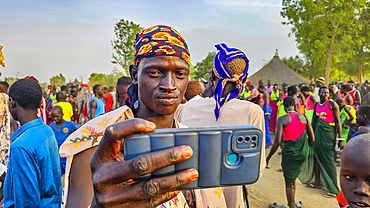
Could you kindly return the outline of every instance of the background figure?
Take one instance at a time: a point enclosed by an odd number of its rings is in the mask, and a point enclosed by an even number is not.
[[[341,116],[342,134],[343,139],[345,145],[347,142],[348,136],[351,128],[356,128],[356,111],[353,106],[349,105],[346,105],[342,99],[336,99],[336,101],[340,109]]]
[[[104,95],[103,95],[105,102],[105,112],[109,112],[109,111],[113,110],[113,96],[110,92],[108,87],[104,87]]]
[[[269,126],[270,116],[272,112],[272,110],[269,104],[269,96],[265,89],[261,84],[258,88],[259,91],[262,97],[263,103],[263,108],[262,108],[264,112],[265,126],[265,137],[266,143],[265,141],[266,146],[270,146],[273,144],[271,138],[271,136],[269,130]]]
[[[52,107],[56,106],[60,106],[63,110],[64,114],[63,116],[63,119],[67,121],[71,121],[73,118],[73,110],[72,105],[68,102],[66,102],[66,98],[67,98],[65,91],[59,91],[56,96],[58,103],[57,103]]]
[[[8,166],[10,146],[10,119],[11,119],[8,102],[9,98],[7,94],[1,92],[0,97],[0,147],[0,163],[1,163],[7,167]]]
[[[73,121],[65,121],[63,118],[63,112],[61,107],[59,106],[54,106],[51,111],[51,115],[55,123],[52,123],[49,125],[53,131],[58,145],[58,150],[63,143],[67,138],[67,137],[80,127],[81,126]],[[61,158],[60,156],[61,176],[64,175],[66,166],[66,158]]]
[[[117,99],[119,106],[120,107],[124,105],[125,105],[126,99],[128,102],[130,101],[128,96],[127,94],[127,90],[130,86],[132,84],[132,80],[131,77],[122,77],[117,80],[116,89],[116,93]]]
[[[281,101],[282,101],[282,94],[279,89],[277,84],[274,84],[273,89],[273,90],[270,94],[270,106],[272,110],[270,118],[271,118],[269,122],[269,131],[275,133],[276,127],[276,123],[278,111],[278,107],[277,103]]]
[[[84,84],[81,84],[81,89],[78,94],[76,98],[76,106],[78,110],[77,117],[78,123],[82,125],[86,123],[89,119],[89,111],[91,96],[88,85]]]
[[[267,166],[270,159],[279,147],[282,147],[282,162],[281,164],[286,185],[286,194],[289,208],[296,208],[295,200],[296,184],[296,180],[301,171],[301,169],[309,154],[309,146],[314,142],[314,135],[312,127],[307,117],[303,114],[296,112],[296,105],[294,97],[288,97],[284,99],[284,108],[288,113],[277,120],[277,131],[274,143],[266,160]]]
[[[93,96],[90,102],[90,105],[89,118],[92,119],[105,113],[105,106],[103,100],[103,90],[101,85],[95,85],[93,88],[94,98]]]
[[[190,101],[193,97],[202,93],[204,89],[204,85],[202,84],[197,80],[192,80],[188,82],[188,85],[184,96],[185,96],[186,101]]]

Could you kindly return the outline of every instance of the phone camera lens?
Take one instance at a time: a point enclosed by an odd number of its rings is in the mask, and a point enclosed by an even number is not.
[[[251,148],[255,148],[256,147],[256,143],[252,142],[254,143],[251,143]]]
[[[256,138],[258,137],[254,136],[250,139],[254,142],[258,139]]]
[[[238,137],[237,140],[238,144],[239,143],[243,142],[243,137]]]
[[[251,137],[247,136],[244,138],[244,141],[245,143],[249,142],[250,138]]]

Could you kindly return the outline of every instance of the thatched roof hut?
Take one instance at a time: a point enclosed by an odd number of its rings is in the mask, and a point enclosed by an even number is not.
[[[255,85],[259,83],[257,82],[261,79],[265,81],[265,83],[269,80],[271,80],[273,84],[277,84],[282,85],[280,84],[286,83],[289,85],[297,85],[301,83],[310,83],[310,80],[304,77],[291,69],[283,63],[280,59],[278,55],[278,50],[276,50],[276,52],[272,60],[266,65],[261,69],[247,79],[250,81]]]

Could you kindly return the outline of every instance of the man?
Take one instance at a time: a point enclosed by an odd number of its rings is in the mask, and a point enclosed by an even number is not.
[[[255,124],[265,133],[264,129],[263,111],[259,106],[248,101],[237,99],[242,90],[242,84],[247,78],[249,61],[244,53],[240,50],[228,47],[224,44],[219,44],[215,46],[219,51],[216,55],[214,62],[214,67],[211,73],[207,87],[202,93],[186,103],[179,117],[179,122],[189,127],[206,126],[240,125],[251,124]],[[224,193],[226,201],[227,207],[244,207],[242,187],[234,187],[224,188]],[[263,147],[261,171],[265,168],[264,151],[265,142],[263,142]]]
[[[77,114],[78,110],[76,104],[76,98],[79,91],[78,86],[72,86],[71,88],[71,92],[69,97],[67,99],[68,102],[71,103],[73,110],[73,121],[75,121],[76,123],[77,118]]]
[[[187,102],[188,101],[189,101],[196,96],[202,93],[204,89],[204,85],[200,82],[197,80],[192,80],[188,82],[188,85],[185,93],[184,96]]]
[[[104,95],[103,93],[102,86],[100,85],[95,85],[93,88],[93,92],[95,96],[91,99],[90,103],[90,107],[89,114],[90,119],[92,119],[105,113],[105,106],[102,100]]]
[[[116,89],[116,94],[119,105],[119,107],[123,106],[124,105],[126,100],[129,102],[127,93],[127,89],[129,88],[132,83],[132,81],[131,77],[122,77],[117,80]]]
[[[113,96],[110,92],[112,91],[108,90],[114,88],[112,87],[113,88],[104,87],[103,93],[104,93],[105,106],[105,112],[109,112],[109,111],[113,110]]]
[[[271,80],[268,80],[268,83],[266,88],[265,88],[268,93],[271,93],[273,90],[273,88]]]
[[[347,93],[349,93],[351,89],[349,85],[342,85],[340,89],[340,90],[343,95],[341,97],[337,97],[341,99],[342,99],[346,106],[347,105],[352,105],[353,103],[353,99],[351,95],[349,94]]]
[[[52,107],[57,106],[59,106],[63,109],[64,115],[63,114],[63,119],[67,121],[71,121],[73,118],[74,113],[72,105],[68,102],[66,102],[66,97],[67,97],[65,92],[63,91],[61,91],[57,93],[56,98],[58,102]]]
[[[306,86],[305,86],[301,88],[301,92],[302,96],[305,98],[305,104],[304,102],[305,110],[305,114],[310,122],[312,122],[312,119],[314,111],[314,105],[316,101],[314,97],[310,93],[310,88]]]
[[[12,136],[12,144],[10,150],[9,164],[6,177],[5,184],[4,201],[5,207],[51,207],[60,208],[61,204],[62,190],[59,161],[57,142],[52,131],[47,125],[42,122],[42,119],[37,117],[37,110],[40,105],[42,96],[42,90],[38,83],[32,80],[22,79],[14,83],[9,90],[9,109],[11,114],[14,119],[20,122],[21,126]]]
[[[320,88],[325,86],[325,79],[323,77],[319,77],[321,78],[316,79],[315,87],[314,96],[315,100],[319,100],[320,98],[319,94],[319,90]]]
[[[112,96],[113,101],[112,102],[112,110],[116,109],[117,107],[117,98],[116,91],[115,91],[113,86],[109,86],[108,89],[109,92]]]
[[[63,118],[63,112],[61,107],[59,106],[54,106],[51,110],[51,116],[54,122],[56,123],[52,123],[49,125],[53,131],[58,145],[58,150],[60,147],[70,134],[72,133],[80,127],[80,125],[75,123],[74,121],[65,121]],[[60,158],[61,173],[61,177],[65,172],[66,162],[66,158]]]
[[[353,129],[355,132],[354,134],[350,134],[349,133],[347,142],[348,141],[352,138],[360,134],[366,133],[370,132],[370,105],[363,105],[365,106],[361,106],[356,112],[356,122],[359,128]]]
[[[157,169],[189,159],[192,155],[192,149],[188,146],[179,146],[147,154],[125,161],[119,152],[124,150],[120,150],[122,139],[132,134],[152,131],[156,128],[177,128],[181,126],[174,118],[174,114],[181,101],[186,89],[189,77],[190,56],[186,43],[179,33],[169,26],[157,25],[144,30],[137,35],[135,47],[135,64],[130,66],[130,72],[133,82],[128,91],[134,96],[130,97],[129,107],[133,109],[136,119],[128,106],[123,106],[102,116],[97,117],[87,123],[71,135],[61,147],[61,155],[73,157],[70,177],[65,176],[70,182],[65,196],[69,196],[66,202],[66,207],[88,207],[91,203],[91,207],[155,207],[164,203],[164,207],[180,208],[188,206],[183,194],[172,190],[194,181],[199,177],[196,169],[189,169],[173,174],[159,178],[143,181],[127,181],[131,179],[136,178],[140,175],[150,173]],[[214,198],[219,196],[211,192],[209,197]],[[80,138],[88,138],[82,142]]]
[[[0,93],[6,93],[7,95],[8,91],[9,85],[6,81],[1,81],[0,84]]]
[[[352,97],[353,101],[353,105],[357,111],[361,103],[361,95],[360,91],[356,89],[354,81],[350,80],[347,84],[348,84],[350,88],[349,93],[349,95]]]

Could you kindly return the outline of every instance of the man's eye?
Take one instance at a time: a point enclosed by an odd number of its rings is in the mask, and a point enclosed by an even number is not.
[[[161,72],[159,71],[151,71],[148,73],[152,76],[157,76],[161,74]]]
[[[345,176],[347,180],[352,181],[356,179],[356,177],[351,175],[347,175]]]
[[[178,72],[176,73],[177,77],[181,78],[185,78],[186,74],[187,73],[182,72]]]

